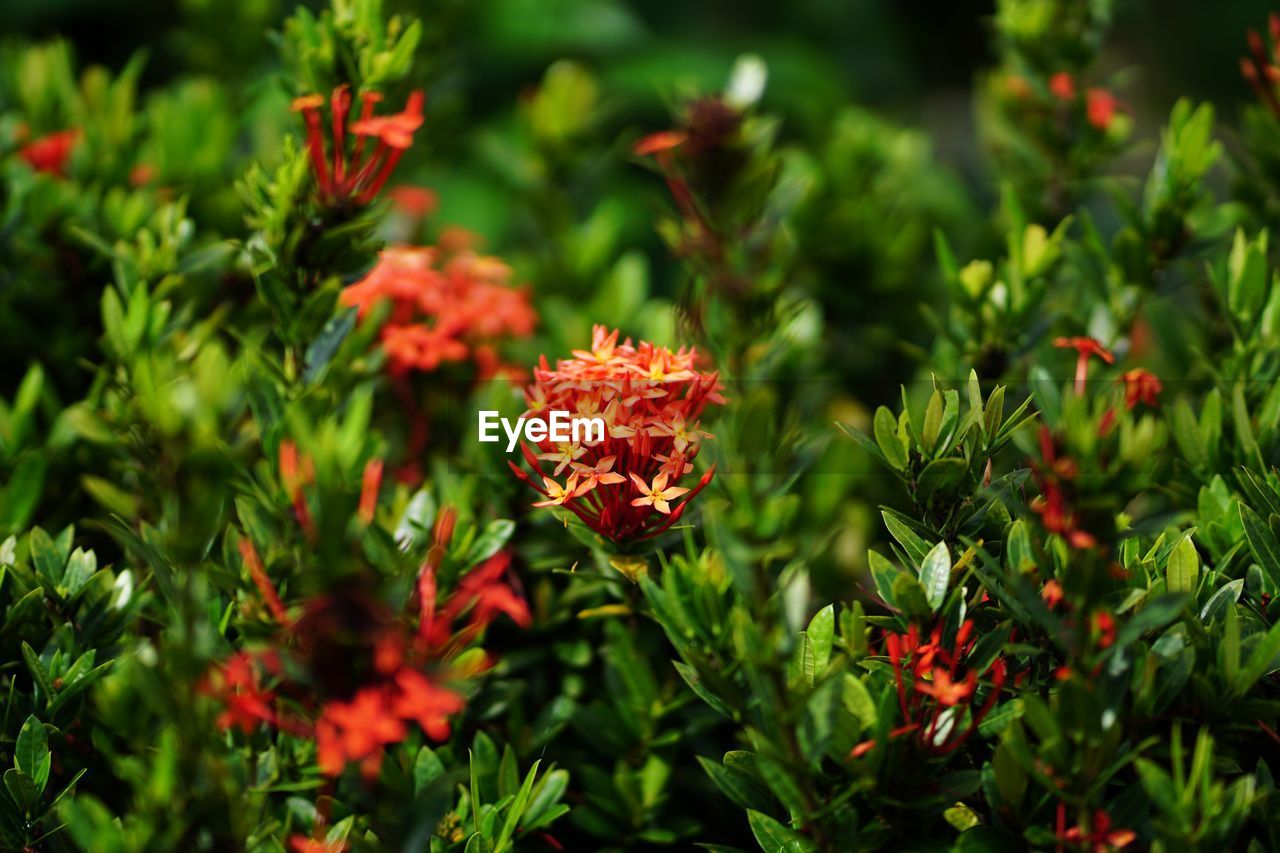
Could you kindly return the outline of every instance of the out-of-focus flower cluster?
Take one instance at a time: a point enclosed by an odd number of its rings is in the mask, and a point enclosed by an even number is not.
[[[538,319],[526,289],[509,286],[513,271],[501,260],[464,249],[441,247],[395,247],[384,250],[378,264],[364,279],[342,292],[341,304],[357,307],[362,320],[381,303],[390,302],[390,311],[379,333],[392,376],[403,377],[414,371],[431,372],[446,362],[473,361],[482,380],[507,371],[494,344],[505,337],[529,337]]]
[[[474,644],[482,632],[502,614],[524,628],[532,622],[528,606],[507,579],[510,555],[502,551],[465,571],[442,601],[437,575],[455,530],[456,512],[446,507],[435,520],[430,550],[419,571],[413,599],[398,611],[357,583],[289,605],[282,598],[254,546],[247,537],[239,542],[243,563],[277,629],[265,646],[242,649],[211,670],[201,688],[221,704],[218,725],[251,734],[264,724],[315,741],[317,765],[325,775],[336,776],[353,763],[370,779],[378,774],[385,749],[408,738],[413,722],[431,739],[441,741],[450,735],[450,717],[464,710],[466,700],[457,688],[490,665],[489,654]],[[288,443],[281,453],[281,477],[291,495],[300,527],[310,534],[311,524],[303,488],[311,463]],[[376,459],[366,467],[358,513],[363,524],[370,523],[381,476],[381,463]]]
[[[573,358],[558,360],[553,369],[543,357],[525,394],[528,407],[526,417],[548,422],[552,412],[565,412],[572,418],[601,418],[606,430],[602,440],[557,443],[548,438],[533,448],[522,445],[526,459],[539,476],[541,484],[512,462],[514,473],[546,497],[534,506],[564,506],[603,537],[619,543],[656,536],[678,521],[694,496],[710,482],[714,469],[709,470],[691,490],[678,484],[692,469],[702,441],[712,436],[701,429],[699,419],[707,405],[724,403],[718,373],[700,371],[696,348],[673,350],[644,341],[634,346],[629,338],[618,343],[619,331],[596,325],[590,350],[573,350]]]

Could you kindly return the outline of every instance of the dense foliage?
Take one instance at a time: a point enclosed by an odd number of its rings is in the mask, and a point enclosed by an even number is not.
[[[637,94],[639,72],[605,80],[580,61],[558,60],[496,120],[468,116],[460,79],[479,73],[449,38],[461,15],[390,14],[379,0],[338,0],[274,14],[272,3],[183,4],[190,69],[168,80],[147,78],[142,53],[116,70],[80,65],[68,40],[5,43],[0,72],[0,847],[42,850],[275,850],[746,849],[1276,849],[1280,840],[1280,278],[1271,230],[1280,224],[1280,16],[1240,38],[1243,110],[1237,129],[1218,128],[1212,105],[1179,98],[1151,140],[1100,57],[1113,13],[1107,0],[1000,0],[990,21],[994,64],[977,79],[975,119],[991,180],[978,192],[935,159],[928,137],[853,105],[809,115],[798,132],[767,107],[794,84],[751,54],[737,58],[725,84],[668,91],[668,124]],[[557,411],[604,421],[600,438],[478,442],[480,411],[542,425]],[[617,13],[564,21],[565,36],[614,44],[632,23]]]

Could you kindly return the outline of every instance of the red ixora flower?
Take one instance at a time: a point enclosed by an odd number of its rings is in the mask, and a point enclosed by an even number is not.
[[[678,147],[686,141],[687,135],[684,131],[666,130],[647,135],[636,142],[633,148],[633,153],[637,156],[661,155]]]
[[[353,202],[361,206],[372,201],[391,175],[403,152],[411,146],[414,133],[422,126],[424,95],[419,90],[409,96],[403,112],[375,117],[374,108],[382,96],[372,91],[361,92],[361,118],[348,124],[353,99],[348,86],[342,84],[333,90],[329,99],[330,118],[327,150],[321,111],[326,101],[320,94],[307,95],[293,100],[292,110],[302,113],[307,130],[307,148],[322,203],[330,206]],[[377,139],[376,147],[366,155],[368,139]],[[348,153],[348,134],[355,139]]]
[[[64,177],[67,163],[80,136],[79,129],[69,129],[42,136],[32,141],[19,150],[19,156],[35,170],[59,177]]]
[[[376,511],[379,490],[381,483],[384,465],[383,460],[379,459],[370,459],[366,464],[362,474],[362,486],[357,515],[362,524],[368,525],[373,521]]]
[[[1059,802],[1057,808],[1057,818],[1056,835],[1060,850],[1064,846],[1091,851],[1089,853],[1101,853],[1125,847],[1135,841],[1137,836],[1133,830],[1113,828],[1110,815],[1104,810],[1094,810],[1087,829],[1079,823],[1069,829],[1066,825],[1066,803]]]
[[[1031,509],[1041,516],[1042,523],[1047,531],[1064,537],[1072,547],[1083,549],[1095,547],[1098,542],[1093,535],[1079,527],[1077,518],[1069,507],[1062,483],[1073,478],[1077,470],[1074,461],[1067,458],[1057,459],[1052,434],[1047,426],[1041,425],[1040,440],[1043,466],[1032,463],[1033,474],[1040,486],[1042,495],[1032,501]]]
[[[296,853],[345,853],[349,848],[346,842],[342,840],[329,841],[325,839],[298,834],[290,836],[289,843],[290,849]]]
[[[1140,402],[1152,408],[1158,404],[1157,396],[1162,390],[1162,384],[1158,377],[1141,367],[1124,372],[1118,381],[1124,384],[1126,403],[1126,407],[1131,410]]]
[[[358,762],[366,779],[377,775],[385,746],[401,741],[408,733],[402,719],[394,713],[391,700],[386,690],[379,687],[367,687],[357,692],[350,702],[329,702],[317,723],[315,730],[318,763],[322,772],[329,776],[339,775],[348,762]]]
[[[1049,84],[1049,90],[1055,97],[1061,100],[1068,101],[1074,99],[1076,92],[1075,80],[1069,72],[1057,72],[1050,77]]]
[[[1088,121],[1095,129],[1104,132],[1109,129],[1116,112],[1124,106],[1111,92],[1102,88],[1094,87],[1086,90],[1086,117]]]
[[[278,454],[278,469],[281,482],[293,506],[295,518],[309,539],[314,539],[316,531],[303,487],[313,484],[315,477],[314,463],[309,456],[300,456],[296,444],[291,440],[286,439],[280,443]]]
[[[247,538],[241,538],[238,546],[244,565],[255,585],[259,590],[274,620],[282,627],[288,627],[291,623],[287,611],[258,554],[252,542]]]
[[[1054,347],[1075,349],[1078,354],[1075,376],[1075,392],[1079,395],[1083,395],[1088,377],[1088,364],[1090,357],[1096,356],[1108,364],[1114,363],[1114,355],[1093,337],[1078,336],[1076,337],[1060,337],[1054,340]]]
[[[1280,14],[1272,13],[1268,18],[1269,47],[1261,34],[1254,30],[1248,30],[1247,37],[1249,55],[1240,60],[1241,71],[1245,79],[1254,90],[1263,104],[1276,116],[1280,117],[1280,52]]]
[[[433,533],[433,544],[419,573],[417,588],[419,599],[419,640],[429,649],[438,651],[468,641],[494,621],[500,615],[506,615],[520,627],[528,627],[532,621],[527,604],[506,580],[510,563],[510,552],[499,552],[472,569],[460,579],[455,589],[441,607],[438,603],[437,573],[453,533],[456,517],[452,508],[446,507],[438,518]],[[454,624],[463,616],[468,617],[464,626],[458,630]]]
[[[553,369],[543,356],[525,393],[528,419],[549,422],[552,412],[563,412],[571,418],[598,418],[604,425],[603,438],[556,443],[547,437],[532,448],[522,443],[522,451],[537,480],[515,463],[509,463],[516,476],[546,497],[534,506],[559,506],[574,513],[591,529],[616,543],[658,536],[679,520],[694,497],[712,480],[714,466],[691,489],[678,485],[689,472],[703,440],[712,436],[699,428],[699,419],[707,405],[723,403],[718,374],[697,369],[698,353],[692,348],[674,351],[645,341],[634,347],[629,338],[619,343],[619,331],[596,325],[590,350],[573,350],[573,358],[559,360]],[[563,484],[557,479],[569,473]]]
[[[964,665],[964,661],[976,642],[973,620],[964,620],[949,644],[943,642],[943,625],[933,627],[928,642],[922,642],[919,630],[913,623],[905,634],[889,632],[884,636],[884,652],[894,669],[900,708],[904,725],[889,732],[890,738],[914,732],[916,745],[925,752],[936,755],[945,755],[960,747],[977,729],[998,698],[1006,680],[1007,668],[1003,658],[997,658],[981,673]],[[991,689],[981,706],[973,706],[980,676],[991,676]],[[857,758],[876,747],[876,741],[866,741],[855,746],[849,757]]]
[[[224,707],[216,722],[221,729],[237,728],[248,735],[264,723],[275,725],[279,722],[274,709],[275,693],[260,684],[263,673],[280,674],[279,659],[270,651],[257,655],[242,650],[215,667],[204,678],[198,688],[200,693],[216,698]]]
[[[376,266],[365,278],[341,292],[341,305],[356,307],[362,319],[382,303],[390,303],[390,311],[380,331],[382,346],[387,355],[388,371],[397,378],[415,371],[432,372],[445,363],[471,359],[477,365],[481,380],[491,378],[503,370],[494,345],[505,338],[529,337],[538,321],[527,288],[511,286],[512,269],[500,260],[467,250],[448,252],[438,247],[403,247],[384,249]]]

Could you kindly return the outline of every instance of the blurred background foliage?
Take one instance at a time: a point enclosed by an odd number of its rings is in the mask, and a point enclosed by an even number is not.
[[[820,161],[801,216],[804,260],[826,315],[831,343],[868,404],[892,398],[912,362],[884,354],[924,341],[915,305],[878,298],[907,281],[936,281],[929,232],[942,225],[962,258],[991,253],[1000,237],[976,210],[990,209],[997,193],[993,171],[974,127],[974,78],[995,64],[991,3],[797,2],[626,3],[619,0],[389,1],[386,10],[422,19],[426,27],[415,57],[415,81],[429,86],[429,122],[397,180],[433,188],[441,205],[431,224],[470,228],[543,292],[575,300],[608,272],[625,278],[647,270],[650,294],[673,298],[679,273],[650,226],[660,189],[627,156],[627,144],[643,130],[661,126],[687,94],[720,90],[739,56],[758,54],[770,73],[759,109],[779,119],[779,143]],[[0,6],[0,32],[14,42],[60,37],[68,41],[75,68],[102,65],[116,74],[133,68],[155,134],[142,156],[171,184],[199,202],[198,222],[235,232],[239,215],[231,180],[249,160],[270,162],[288,121],[285,90],[274,83],[280,56],[263,32],[278,31],[293,5],[274,0],[135,0],[10,0]],[[1180,1],[1119,3],[1097,67],[1102,75],[1117,73],[1140,140],[1155,139],[1176,95],[1212,102],[1227,125],[1234,124],[1245,85],[1237,74],[1242,32],[1265,16],[1266,2],[1232,2],[1206,17],[1198,3]],[[0,338],[0,392],[11,393],[24,374],[27,359],[70,364],[28,333]],[[1155,151],[1142,143],[1127,148],[1118,168],[1144,172]],[[585,318],[565,318],[564,339],[581,340]],[[853,317],[860,319],[857,339],[841,331]],[[7,77],[33,72],[5,63]],[[231,123],[222,107],[228,99],[239,122]]]

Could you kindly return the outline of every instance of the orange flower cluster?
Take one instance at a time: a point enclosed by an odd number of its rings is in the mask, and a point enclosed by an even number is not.
[[[510,287],[511,269],[500,260],[465,250],[450,252],[434,247],[397,247],[384,250],[379,262],[363,280],[347,288],[340,297],[344,306],[356,306],[362,319],[381,302],[389,302],[392,310],[380,333],[390,372],[400,378],[414,371],[432,372],[443,363],[473,359],[482,378],[489,378],[504,370],[493,342],[505,337],[528,337],[536,324],[537,314],[531,306],[527,289]]]
[[[403,112],[375,117],[374,108],[382,96],[372,90],[361,93],[361,114],[359,119],[348,124],[352,98],[349,88],[343,84],[333,90],[329,99],[330,122],[327,148],[321,112],[325,99],[319,94],[307,95],[293,100],[292,110],[302,113],[307,130],[307,148],[321,203],[330,206],[352,202],[361,206],[372,201],[391,175],[403,152],[411,146],[414,134],[423,122],[423,94],[420,90],[410,94]],[[368,139],[377,139],[377,146],[366,156]],[[348,133],[354,140],[348,153]]]
[[[1128,829],[1113,828],[1111,816],[1104,810],[1095,810],[1090,818],[1088,829],[1081,823],[1069,828],[1066,824],[1066,804],[1060,801],[1057,807],[1056,831],[1055,836],[1058,842],[1058,849],[1065,847],[1097,853],[1105,853],[1125,847],[1137,840],[1137,833]]]
[[[1109,90],[1099,87],[1089,87],[1084,90],[1085,116],[1090,125],[1100,132],[1105,132],[1109,129],[1117,111],[1125,107]],[[1067,72],[1057,72],[1049,78],[1048,87],[1051,94],[1058,100],[1069,103],[1076,101],[1079,91],[1074,78]]]
[[[410,723],[416,723],[430,739],[445,740],[450,734],[449,717],[464,709],[463,695],[442,685],[423,668],[456,654],[502,613],[524,628],[531,620],[527,605],[503,579],[510,555],[500,553],[464,576],[437,616],[433,569],[423,572],[432,579],[418,584],[430,596],[422,601],[423,623],[415,640],[401,624],[380,625],[377,640],[365,643],[376,676],[347,699],[330,699],[311,706],[299,684],[290,683],[291,713],[281,711],[275,691],[263,685],[264,676],[285,677],[280,655],[288,649],[271,649],[258,653],[240,652],[214,668],[201,686],[201,692],[217,699],[224,707],[217,720],[221,728],[237,728],[249,734],[264,723],[298,735],[316,738],[318,767],[327,775],[338,775],[350,762],[359,765],[366,778],[376,776],[386,747],[407,738]],[[328,602],[314,602],[305,609],[313,615],[308,626],[307,616],[287,626],[291,633],[302,634],[324,624]],[[438,678],[458,678],[470,675],[488,664],[463,672],[446,665]],[[307,671],[304,654],[288,670]],[[460,629],[454,622],[466,618]],[[315,639],[303,637],[304,644]]]
[[[435,654],[447,653],[450,648],[467,642],[486,627],[500,614],[505,614],[520,627],[527,627],[532,623],[527,604],[510,585],[503,582],[510,564],[510,553],[500,552],[476,566],[460,579],[457,586],[442,607],[438,607],[437,573],[454,529],[457,514],[450,506],[441,511],[434,527],[432,547],[419,573],[417,589],[419,601],[419,641]],[[464,616],[468,618],[460,628],[456,623]]]
[[[965,620],[958,629],[955,638],[949,646],[942,641],[942,624],[934,627],[927,642],[922,642],[918,627],[912,624],[906,634],[887,633],[884,640],[884,651],[894,669],[900,708],[905,725],[890,732],[891,737],[914,732],[917,745],[924,751],[936,755],[947,754],[960,747],[976,730],[999,696],[1007,677],[1006,661],[999,657],[981,673],[971,667],[961,674],[962,662],[976,643],[973,620]],[[973,704],[980,675],[990,675],[992,685],[985,702],[977,708]],[[875,747],[876,741],[867,741],[855,747],[850,757],[859,757]],[[969,709],[968,724],[964,726],[963,711]]]
[[[379,771],[385,747],[402,741],[408,734],[407,721],[416,721],[429,738],[445,740],[450,732],[448,717],[462,710],[465,704],[462,695],[434,683],[421,672],[407,667],[400,669],[393,678],[382,684],[362,688],[349,702],[333,701],[327,704],[315,726],[318,766],[328,776],[338,776],[349,763],[358,763],[365,778],[375,778]]]
[[[1241,71],[1245,79],[1254,90],[1261,102],[1276,116],[1280,118],[1280,14],[1272,13],[1268,20],[1269,47],[1261,34],[1254,30],[1248,30],[1247,37],[1250,55],[1240,60]]]
[[[509,463],[515,475],[546,497],[534,506],[561,506],[575,514],[594,531],[616,543],[657,536],[679,520],[692,499],[710,482],[715,468],[710,469],[691,490],[678,484],[692,469],[702,441],[712,436],[700,428],[699,419],[707,405],[724,403],[717,372],[699,372],[695,348],[674,351],[645,341],[634,347],[629,339],[618,343],[618,332],[596,325],[590,350],[573,350],[573,358],[559,360],[552,369],[543,356],[525,393],[528,419],[548,421],[552,412],[565,412],[572,418],[601,418],[606,426],[603,440],[555,444],[548,438],[534,448],[521,444],[526,460],[541,479],[540,484],[519,466]]]
[[[450,717],[465,708],[463,695],[439,683],[464,679],[488,667],[488,659],[463,667],[450,662],[492,622],[504,613],[522,628],[532,623],[528,606],[506,579],[511,555],[502,551],[464,573],[440,607],[436,577],[453,534],[456,512],[447,506],[437,517],[432,544],[417,583],[419,627],[415,633],[409,613],[397,614],[379,600],[354,593],[322,596],[303,603],[300,616],[292,618],[251,542],[246,538],[239,543],[244,564],[280,631],[278,642],[259,652],[240,651],[212,669],[199,686],[202,693],[216,698],[223,707],[217,724],[250,733],[263,724],[316,740],[318,766],[325,775],[338,775],[350,764],[357,764],[368,779],[377,776],[386,747],[404,740],[415,722],[430,739],[443,740],[450,735]],[[282,443],[281,476],[303,530],[313,529],[303,487],[315,479],[309,463],[290,441]],[[373,522],[382,471],[381,460],[372,460],[363,472],[357,515],[363,525]],[[268,676],[285,686],[289,703],[280,703],[275,690],[262,684]],[[332,678],[335,658],[339,658],[340,677]]]
[[[242,650],[214,668],[199,685],[199,692],[217,699],[224,709],[218,716],[218,726],[223,729],[237,728],[248,735],[262,723],[275,725],[279,722],[275,710],[275,693],[261,684],[263,675],[280,675],[281,669],[279,657],[270,651],[256,655]]]

